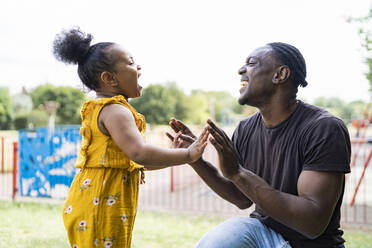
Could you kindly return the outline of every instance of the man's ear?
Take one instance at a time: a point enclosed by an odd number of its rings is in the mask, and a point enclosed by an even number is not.
[[[278,67],[276,72],[274,74],[272,81],[275,84],[279,84],[285,82],[290,76],[290,72],[291,74],[289,67],[285,65]]]
[[[117,86],[117,83],[113,74],[107,71],[105,71],[101,73],[100,77],[102,82],[106,85],[113,87]]]

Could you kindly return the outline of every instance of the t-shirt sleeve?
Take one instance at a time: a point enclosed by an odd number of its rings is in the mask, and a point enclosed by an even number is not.
[[[320,120],[312,127],[308,131],[304,141],[303,147],[304,161],[303,170],[326,171],[330,171],[348,173],[350,172],[350,162],[351,150],[350,139],[347,128],[341,120],[333,117],[325,118]]]

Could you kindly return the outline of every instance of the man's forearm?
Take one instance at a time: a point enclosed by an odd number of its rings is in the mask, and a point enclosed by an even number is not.
[[[195,171],[210,188],[221,197],[226,200],[232,203],[241,209],[246,209],[252,205],[252,201],[247,198],[233,183],[221,175],[215,167],[211,164],[203,159],[199,159],[197,162],[190,164]]]
[[[278,191],[265,182],[264,180],[248,170],[241,169],[239,173],[230,180],[238,187],[240,191],[248,197],[269,216],[287,226],[301,233],[309,238],[314,238],[321,234],[328,224],[329,219],[327,215],[318,204],[310,199]]]

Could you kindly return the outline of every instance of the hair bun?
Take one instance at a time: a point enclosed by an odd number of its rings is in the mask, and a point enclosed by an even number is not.
[[[57,34],[55,39],[53,43],[53,53],[56,58],[61,61],[70,64],[77,64],[83,62],[90,47],[90,44],[93,38],[92,34],[84,34],[79,27],[68,30],[64,30],[59,34]]]

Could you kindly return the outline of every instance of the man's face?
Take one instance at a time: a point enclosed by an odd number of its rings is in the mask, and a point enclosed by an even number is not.
[[[239,69],[239,73],[241,76],[242,86],[243,86],[240,90],[240,96],[238,100],[239,104],[246,105],[245,104],[258,107],[265,103],[275,92],[276,88],[272,81],[274,75],[278,64],[274,56],[272,48],[268,46],[263,46],[253,51],[248,57],[245,64]]]

